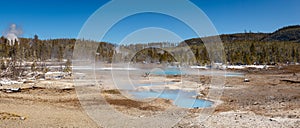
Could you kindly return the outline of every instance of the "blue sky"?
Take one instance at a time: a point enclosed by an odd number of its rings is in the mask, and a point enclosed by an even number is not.
[[[1,35],[7,29],[10,24],[15,23],[23,29],[23,33],[22,37],[32,37],[36,34],[43,39],[66,38],[76,38],[82,26],[89,17],[94,12],[109,1],[103,0],[14,0],[13,2],[5,0],[7,1],[1,1],[0,14],[0,27]],[[244,30],[255,32],[272,32],[281,27],[291,25],[300,24],[300,0],[192,0],[193,3],[203,10],[205,14],[209,17],[219,34],[230,33],[244,32]],[[107,37],[105,41],[113,42],[120,41],[122,37],[126,36],[126,32],[122,33],[122,28],[125,28],[130,23],[136,24],[139,23],[140,28],[149,26],[152,27],[161,27],[167,24],[173,24],[177,27],[164,28],[174,31],[181,31],[181,37],[184,39],[192,38],[196,36],[189,28],[183,25],[178,21],[158,15],[152,14],[130,17],[117,25],[124,27],[116,27]],[[165,22],[150,21],[151,17],[162,19],[159,21],[169,21]],[[114,37],[114,31],[117,31],[121,33],[119,37]],[[126,31],[135,30],[130,27],[127,27]]]

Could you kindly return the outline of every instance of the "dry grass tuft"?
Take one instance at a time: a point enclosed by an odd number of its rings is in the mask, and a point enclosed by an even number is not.
[[[107,98],[106,100],[109,104],[119,106],[123,106],[129,108],[136,108],[141,110],[150,111],[160,111],[164,109],[161,108],[156,106],[148,105],[146,105],[148,104],[140,101],[136,101],[129,99],[113,99]]]
[[[113,89],[109,90],[103,90],[102,93],[111,94],[120,94],[122,93],[118,90],[116,89]]]

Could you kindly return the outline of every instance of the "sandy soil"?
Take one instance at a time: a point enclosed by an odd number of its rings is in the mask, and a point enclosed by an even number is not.
[[[221,98],[222,104],[216,106],[215,111],[204,122],[197,119],[203,109],[181,109],[190,113],[186,117],[173,126],[175,127],[198,127],[202,128],[209,127],[280,127],[295,128],[300,126],[300,82],[300,66],[291,66],[285,67],[279,70],[277,69],[267,71],[263,70],[256,70],[246,71],[245,77],[230,77],[226,78],[226,83],[223,89],[223,94]],[[87,114],[80,105],[71,79],[65,79],[63,80],[55,80],[37,81],[34,83],[28,83],[20,85],[0,86],[0,128],[30,127],[100,127]],[[112,106],[117,110],[124,113],[142,118],[144,116],[152,116],[163,111],[167,108],[172,107],[172,100],[156,99],[146,103],[144,102],[128,99],[121,95],[118,90],[107,90],[100,92]],[[202,88],[201,93],[205,96],[209,90],[209,82],[212,77],[206,76],[187,76],[188,83],[185,88],[193,88],[195,85]],[[5,89],[13,86],[22,88],[20,92],[10,93],[6,93]],[[179,77],[169,77],[169,81],[178,81]],[[246,77],[251,82],[243,82]],[[168,88],[173,88],[176,86],[171,86]]]

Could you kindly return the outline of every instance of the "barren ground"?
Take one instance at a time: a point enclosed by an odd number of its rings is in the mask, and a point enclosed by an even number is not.
[[[173,127],[284,127],[295,128],[300,126],[300,66],[289,66],[282,69],[275,69],[266,71],[260,70],[242,71],[246,73],[245,77],[251,82],[244,82],[244,77],[227,77],[224,89],[221,99],[223,103],[217,106],[213,114],[206,120],[202,122],[196,119],[201,109],[190,109],[190,114]],[[99,127],[85,112],[81,107],[74,88],[63,89],[64,86],[72,87],[72,80],[65,79],[63,80],[55,80],[39,81],[33,84],[29,83],[19,85],[1,86],[0,97],[0,127],[6,128],[25,127]],[[164,111],[166,107],[173,104],[168,100],[158,99],[148,103],[127,99],[121,95],[115,90],[109,90],[101,93],[106,97],[107,102],[116,108],[116,110],[124,112],[126,110],[125,114],[140,115],[138,114],[151,116],[155,112]],[[209,77],[189,76],[190,81],[207,84]],[[12,86],[21,87],[21,92],[10,93],[6,93],[4,89]],[[32,89],[32,84],[36,87]]]

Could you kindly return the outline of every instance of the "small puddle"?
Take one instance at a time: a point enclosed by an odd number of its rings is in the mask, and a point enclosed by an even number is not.
[[[229,72],[228,74],[227,72],[225,76],[228,77],[244,77],[244,74],[243,73]]]

